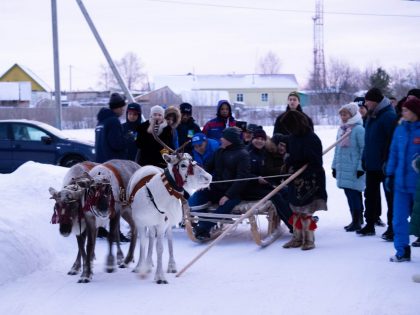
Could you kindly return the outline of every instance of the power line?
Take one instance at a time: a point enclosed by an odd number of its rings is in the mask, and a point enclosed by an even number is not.
[[[204,3],[191,2],[187,1],[155,0],[146,0],[152,2],[158,2],[175,4],[197,6],[223,8],[240,9],[262,11],[276,12],[293,13],[307,13],[312,14],[315,12],[312,10],[281,9],[273,8],[252,7],[248,6],[239,6],[218,4]],[[386,14],[372,13],[335,11],[324,11],[324,14],[335,15],[340,15],[363,16],[386,17],[393,17],[416,18],[420,18],[420,15],[398,14]]]

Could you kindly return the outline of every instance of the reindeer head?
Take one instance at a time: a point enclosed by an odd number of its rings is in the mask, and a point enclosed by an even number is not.
[[[173,154],[164,154],[163,157],[168,165],[168,169],[171,174],[175,180],[178,186],[179,186],[190,192],[208,187],[212,180],[212,176],[208,173],[196,163],[188,153],[179,154],[178,152]]]
[[[90,206],[91,210],[97,215],[103,217],[108,217],[109,213],[113,211],[114,204],[114,200],[112,188],[110,178],[100,173],[93,176],[93,182],[90,186],[87,196],[86,200],[86,204]]]
[[[81,211],[84,195],[84,191],[81,187],[76,184],[69,184],[64,187],[60,192],[51,187],[48,189],[51,195],[51,199],[55,199],[54,212],[51,222],[54,224],[58,222],[60,226],[59,228],[60,234],[66,237],[71,233],[73,226],[73,222],[78,219],[81,215]]]

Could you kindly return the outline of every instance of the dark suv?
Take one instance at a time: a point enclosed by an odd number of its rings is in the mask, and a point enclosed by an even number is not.
[[[0,173],[8,173],[12,172],[25,162],[32,161],[69,167],[79,162],[87,160],[95,161],[95,150],[94,145],[77,140],[70,139],[59,130],[47,124],[41,122],[28,120],[0,120]]]

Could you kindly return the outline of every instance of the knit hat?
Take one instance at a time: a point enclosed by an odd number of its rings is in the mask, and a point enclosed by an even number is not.
[[[289,137],[280,133],[275,133],[271,139],[272,142],[276,145],[278,145],[280,143],[286,143],[288,138]]]
[[[236,127],[230,127],[225,129],[224,128],[222,138],[226,139],[226,140],[235,145],[237,145],[241,143],[242,142],[240,134],[240,129]]]
[[[298,98],[298,99],[300,103],[300,97],[297,91],[293,91],[289,93],[288,98],[291,96],[294,96]]]
[[[183,114],[187,114],[192,115],[192,105],[188,103],[181,103],[179,107],[180,108],[180,112]]]
[[[158,105],[154,105],[156,106],[151,107],[150,112],[150,117],[152,117],[154,113],[160,113],[163,117],[165,113],[165,110],[163,109],[164,108]]]
[[[352,103],[346,104],[342,106],[341,107],[338,112],[341,113],[341,111],[345,110],[349,112],[351,116],[352,117],[353,117],[357,114],[359,107],[357,103],[353,102]]]
[[[365,98],[363,97],[356,97],[353,102],[357,103],[359,107],[363,106],[366,107],[365,104]]]
[[[267,140],[267,136],[265,131],[262,129],[258,129],[254,132],[253,133],[253,139],[259,137],[265,139],[263,140]]]
[[[141,108],[139,104],[137,103],[131,103],[127,105],[127,112],[131,111],[137,113],[139,116],[141,113]]]
[[[125,100],[125,98],[118,93],[112,93],[110,97],[109,104],[110,109],[114,109],[118,108],[123,107],[126,105]]]
[[[262,127],[255,124],[251,124],[253,123],[249,124],[248,123],[247,130],[249,132],[254,133],[256,130],[261,129],[262,129]]]
[[[207,141],[207,138],[205,134],[203,133],[196,133],[192,138],[191,143],[193,146],[196,145],[201,145],[206,139]]]
[[[376,88],[372,88],[366,93],[365,98],[365,100],[368,101],[372,101],[378,103],[380,103],[383,99],[384,97],[380,89]]]
[[[419,100],[420,98],[420,89],[416,88],[414,89],[412,89],[408,91],[407,96],[411,95],[417,97]]]
[[[409,110],[416,114],[419,119],[420,119],[420,99],[414,98],[411,99],[405,102],[402,106],[402,107],[406,107]]]

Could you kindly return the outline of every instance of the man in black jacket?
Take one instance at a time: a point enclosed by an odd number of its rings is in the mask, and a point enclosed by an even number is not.
[[[214,181],[248,178],[250,175],[250,157],[243,144],[240,135],[240,130],[235,127],[231,127],[224,130],[221,140],[221,147],[215,153],[205,166],[206,170],[212,174]],[[246,181],[238,181],[234,182],[230,182],[211,184],[210,190],[205,190],[200,192],[203,197],[219,205],[214,213],[223,214],[231,213],[232,209],[241,201],[240,196],[247,183]],[[195,235],[197,239],[204,241],[208,240],[210,236],[210,230],[216,223],[204,221],[200,221],[195,229]],[[191,206],[194,202],[189,200]]]
[[[177,126],[178,139],[178,143],[180,146],[187,141],[191,140],[194,135],[201,132],[200,127],[196,124],[192,115],[192,105],[188,103],[183,103],[178,107],[180,107],[181,117],[181,123]],[[192,155],[192,146],[190,142],[183,151]]]
[[[124,139],[122,126],[119,118],[124,113],[124,109],[126,105],[125,99],[119,93],[114,93],[110,95],[109,108],[101,108],[97,116],[98,122],[95,131],[95,140],[96,162],[103,163],[112,159],[126,159],[127,157],[126,144]]]

